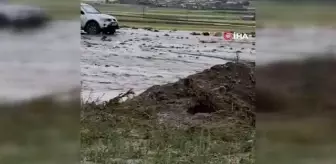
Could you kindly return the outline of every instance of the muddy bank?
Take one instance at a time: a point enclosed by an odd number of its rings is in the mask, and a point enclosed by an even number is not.
[[[125,111],[136,111],[143,116],[145,115],[158,117],[157,118],[160,122],[169,123],[180,127],[198,124],[210,121],[210,122],[223,120],[223,119],[228,117],[246,121],[253,125],[255,120],[255,88],[254,67],[254,63],[245,64],[228,62],[230,63],[214,66],[201,72],[187,77],[176,82],[163,85],[156,85],[151,87],[139,95],[121,104],[121,108]],[[117,98],[110,100],[106,105],[113,104],[119,99]]]
[[[257,82],[256,93],[258,97],[257,105],[258,113],[266,113],[301,114],[305,115],[306,114],[310,115],[312,114],[335,113],[336,105],[335,100],[336,98],[334,93],[336,90],[335,83],[336,85],[336,77],[334,74],[334,70],[336,70],[336,63],[335,54],[316,54],[316,56],[326,56],[324,57],[318,57],[310,58],[299,61],[286,61],[276,62],[272,64],[260,66],[256,66],[256,76]]]

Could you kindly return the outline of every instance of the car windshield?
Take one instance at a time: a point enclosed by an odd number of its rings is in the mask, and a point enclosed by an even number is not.
[[[86,13],[93,14],[99,14],[100,12],[100,11],[89,5],[83,5],[83,8]]]

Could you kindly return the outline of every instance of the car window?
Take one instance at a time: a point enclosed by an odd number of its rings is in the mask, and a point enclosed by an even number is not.
[[[82,5],[83,9],[86,13],[93,14],[99,14],[100,12],[100,11],[89,5],[83,5],[83,7]]]

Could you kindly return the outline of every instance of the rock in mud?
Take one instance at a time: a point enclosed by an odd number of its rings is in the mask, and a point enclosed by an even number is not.
[[[213,117],[212,121],[219,121],[228,117],[234,117],[246,121],[251,124],[254,124],[255,118],[255,86],[254,71],[255,67],[253,63],[234,63],[230,62],[222,65],[216,65],[199,73],[189,76],[174,83],[170,83],[165,85],[157,85],[150,88],[141,94],[127,101],[125,108],[133,108],[135,103],[139,111],[150,112],[146,114],[152,114],[160,116],[165,115],[165,117],[160,119],[172,125],[189,125],[195,123],[190,121],[193,116],[200,113],[207,113]]]
[[[153,28],[151,27],[145,27],[143,28],[144,30],[153,31]]]
[[[106,36],[102,36],[101,40],[104,41],[113,41],[110,39]]]
[[[193,32],[189,34],[193,35],[202,35],[200,33],[196,32]]]
[[[121,25],[118,27],[123,28],[131,28],[129,26],[125,25]]]
[[[223,35],[222,32],[217,32],[213,35],[219,37]]]
[[[200,40],[200,43],[217,43],[217,41],[215,40]]]
[[[210,33],[208,32],[203,32],[202,35],[206,36],[210,36]]]
[[[140,40],[147,41],[151,41],[151,38],[147,37],[145,37]],[[147,36],[149,35],[144,35]]]

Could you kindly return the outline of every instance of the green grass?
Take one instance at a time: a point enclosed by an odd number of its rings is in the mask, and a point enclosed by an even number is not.
[[[160,29],[170,29],[204,31],[216,31],[231,30],[251,32],[255,31],[255,21],[246,21],[240,20],[241,11],[225,11],[203,10],[188,10],[182,9],[160,8],[149,8],[145,10],[145,15],[143,15],[142,8],[141,6],[115,4],[111,5],[93,5],[106,14],[107,13],[117,16],[120,21],[121,25],[142,27],[149,26]],[[19,4],[31,4],[40,6],[46,9],[51,16],[55,19],[77,19],[79,15],[79,1],[70,0],[72,1],[63,0],[55,1],[31,0],[11,0],[11,2]]]
[[[37,5],[46,9],[51,16],[55,19],[67,19],[65,20],[74,19],[78,19],[80,12],[79,6],[80,2],[81,1],[75,0],[59,0],[55,1],[47,0],[10,0],[10,2],[16,4],[20,4]]]
[[[159,124],[157,118],[142,112],[135,105],[133,111],[125,110],[122,106],[117,104],[107,106],[86,103],[83,106],[81,117],[81,161],[84,163],[117,163],[124,164],[132,162],[138,164],[231,164],[235,163],[246,164],[250,164],[254,163],[253,148],[253,128],[234,120],[219,122],[198,127],[183,129],[174,127],[170,127],[164,124]]]
[[[162,8],[156,7],[158,8],[152,7],[148,7],[147,9],[146,7],[146,12],[160,13],[164,13],[179,14],[184,14],[187,12],[191,13],[192,14],[214,15],[237,14],[242,14],[251,13],[250,11],[246,11],[226,10],[192,10],[173,8],[168,8],[160,7]],[[116,4],[105,4],[99,5],[101,4],[95,4],[95,6],[99,8],[103,11],[114,11],[133,12],[138,12],[143,10],[143,7],[139,5]]]
[[[185,31],[198,31],[217,32],[229,31],[244,32],[249,32],[254,31],[255,28],[243,27],[237,28],[233,26],[216,26],[218,27],[212,26],[197,26],[185,25],[177,24],[153,23],[147,23],[139,22],[141,23],[132,22],[129,22],[121,24],[131,27],[136,27],[140,28],[149,27],[154,27],[158,29],[165,30],[171,30],[175,29]]]
[[[334,9],[334,5],[331,4],[329,5],[321,3],[294,3],[260,2],[256,2],[258,7],[257,13],[258,17],[257,19],[259,27],[268,26],[283,26],[285,27],[300,26],[304,27],[312,25],[323,26],[331,26],[335,27],[336,23],[334,20],[336,14],[336,10]]]
[[[216,22],[211,22],[193,21],[174,20],[162,20],[145,18],[145,19],[140,18],[126,17],[119,17],[119,21],[124,23],[128,22],[141,23],[145,22],[148,23],[167,24],[178,24],[183,25],[198,26],[202,27],[206,26],[222,28],[225,29],[222,27],[238,27],[236,28],[244,27],[248,27],[253,28],[253,25],[248,26],[240,23],[235,23],[225,22],[227,23],[221,22],[222,23]]]
[[[115,4],[110,5],[93,5],[97,8],[104,13],[112,14],[112,15],[116,16],[122,25],[128,26],[145,27],[149,26],[160,29],[165,29],[169,30],[173,29],[182,30],[204,31],[219,32],[217,31],[231,30],[249,32],[255,31],[255,21],[244,21],[240,19],[241,12],[236,13],[232,11],[199,10],[171,9],[173,8],[146,8],[144,13],[142,6]]]
[[[193,19],[207,20],[214,21],[220,21],[235,20],[239,21],[239,19],[234,17],[238,17],[234,15],[223,16],[209,15],[185,14],[187,13],[179,15],[168,13],[160,13],[146,12],[145,14],[137,12],[110,12],[106,11],[105,13],[109,13],[116,16],[125,16],[132,17],[151,18],[156,18],[166,20],[164,19],[170,20],[174,20],[176,19],[188,21],[188,20]],[[245,22],[247,21],[242,21]]]
[[[255,25],[255,21],[251,21],[235,20],[215,19],[207,19],[204,17],[197,16],[175,17],[163,15],[147,14],[146,15],[134,14],[129,15],[123,14],[113,14],[114,16],[118,16],[118,20],[123,19],[123,18],[126,19],[132,20],[130,19],[137,20],[141,20],[145,21],[148,19],[166,21],[183,21],[187,23],[206,23],[211,24],[209,23],[215,24],[213,23],[220,24],[227,24],[238,25],[253,26]]]
[[[70,164],[77,163],[78,159],[80,145],[79,138],[79,121],[80,101],[61,102],[55,102],[52,97],[48,96],[21,103],[9,104],[0,104],[0,129],[1,133],[0,138],[0,163],[7,164],[56,164],[54,163]]]
[[[261,164],[270,164],[268,163],[277,164],[321,164],[319,163],[328,164],[332,164],[336,163],[336,134],[334,130],[335,121],[330,118],[321,116],[302,118],[297,118],[275,117],[272,113],[273,117],[269,115],[258,117],[257,126],[257,161]],[[272,117],[267,119],[263,117]]]
[[[68,164],[78,163],[78,156],[83,164],[103,164],[107,163],[116,164],[136,163],[147,164],[230,164],[234,163],[245,164],[254,164],[254,144],[255,128],[237,119],[223,119],[222,122],[210,123],[183,129],[160,124],[155,116],[140,111],[136,105],[133,110],[125,110],[121,104],[115,103],[107,105],[84,102],[80,111],[80,102],[75,100],[67,102],[61,102],[55,101],[53,96],[47,96],[21,103],[0,105],[1,110],[0,119],[0,129],[2,133],[0,137],[0,163],[9,164],[53,164],[57,163]]]

